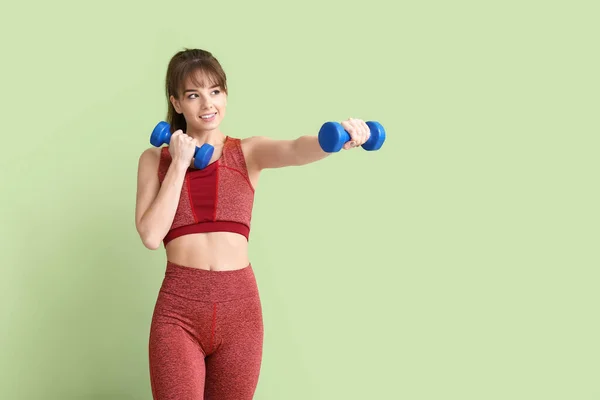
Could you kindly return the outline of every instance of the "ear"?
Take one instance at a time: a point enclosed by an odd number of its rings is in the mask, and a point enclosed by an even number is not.
[[[182,114],[181,107],[179,102],[177,99],[176,100],[172,94],[169,98],[169,99],[175,110],[178,114]]]

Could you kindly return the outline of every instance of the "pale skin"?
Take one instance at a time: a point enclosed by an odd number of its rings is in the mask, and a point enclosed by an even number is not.
[[[192,165],[195,147],[209,142],[215,148],[211,163],[220,158],[226,135],[219,129],[226,112],[227,95],[220,87],[204,84],[199,87],[189,78],[184,85],[184,92],[177,98],[171,96],[170,101],[177,112],[185,116],[188,132],[177,131],[173,133],[169,146],[172,161],[161,186],[157,174],[161,148],[150,148],[144,151],[139,159],[135,218],[136,228],[144,245],[151,250],[157,249],[168,232],[176,212],[186,171]],[[174,239],[166,245],[166,254],[169,261],[189,267],[218,271],[233,270],[245,267],[249,264],[248,241],[241,234],[226,232],[211,232],[186,235]],[[279,140],[261,136],[252,136],[241,140],[242,151],[246,161],[250,182],[256,190],[261,172],[267,169],[306,165],[320,160],[330,155],[321,149],[316,135],[304,135],[294,139]],[[368,126],[363,120],[351,118],[340,123],[352,138],[342,148],[346,150],[360,146],[368,140],[370,134]],[[213,121],[205,122],[200,116],[214,114]],[[196,82],[209,82],[200,75]]]

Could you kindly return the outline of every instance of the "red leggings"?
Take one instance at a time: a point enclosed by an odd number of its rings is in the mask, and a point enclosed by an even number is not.
[[[212,271],[182,266],[167,261],[165,277],[159,292],[152,319],[149,340],[149,361],[152,392],[154,400],[176,399],[181,400],[241,400],[252,399],[258,382],[263,350],[263,323],[261,305],[256,281],[251,265],[238,270],[228,271]]]

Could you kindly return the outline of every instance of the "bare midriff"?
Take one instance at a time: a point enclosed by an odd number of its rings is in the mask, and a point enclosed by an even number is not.
[[[224,271],[241,269],[249,265],[248,248],[248,242],[245,236],[236,233],[226,232],[210,232],[208,233],[198,233],[190,234],[178,237],[167,243],[166,248],[167,260],[173,263],[183,266],[208,270],[213,271]]]

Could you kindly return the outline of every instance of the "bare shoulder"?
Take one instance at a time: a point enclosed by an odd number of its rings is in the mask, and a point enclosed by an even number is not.
[[[253,168],[255,166],[254,157],[256,146],[265,140],[268,140],[268,138],[261,136],[251,136],[244,138],[240,139],[240,143],[243,155],[249,168]]]
[[[158,167],[160,160],[161,148],[152,147],[143,151],[140,156],[138,166],[138,171],[142,173],[146,171],[155,171]]]
[[[251,136],[244,138],[240,139],[240,144],[241,142],[242,149],[245,153],[248,152],[250,153],[256,145],[267,140],[269,140],[269,138],[264,136]]]
[[[139,160],[140,164],[150,164],[154,163],[157,164],[160,160],[161,148],[153,147],[152,147],[143,151],[140,156]]]
[[[249,178],[253,188],[257,188],[261,169],[257,161],[256,152],[256,145],[266,138],[259,136],[253,136],[251,137],[244,138],[240,140],[242,152],[244,157]]]
[[[297,139],[277,139],[265,136],[253,136],[243,140],[245,141],[245,156],[252,167],[260,171],[264,169],[285,167],[299,165]]]
[[[273,150],[275,146],[279,143],[287,143],[292,141],[277,140],[267,136],[256,135],[240,139],[242,150],[246,156],[254,157],[256,152],[266,150]]]

